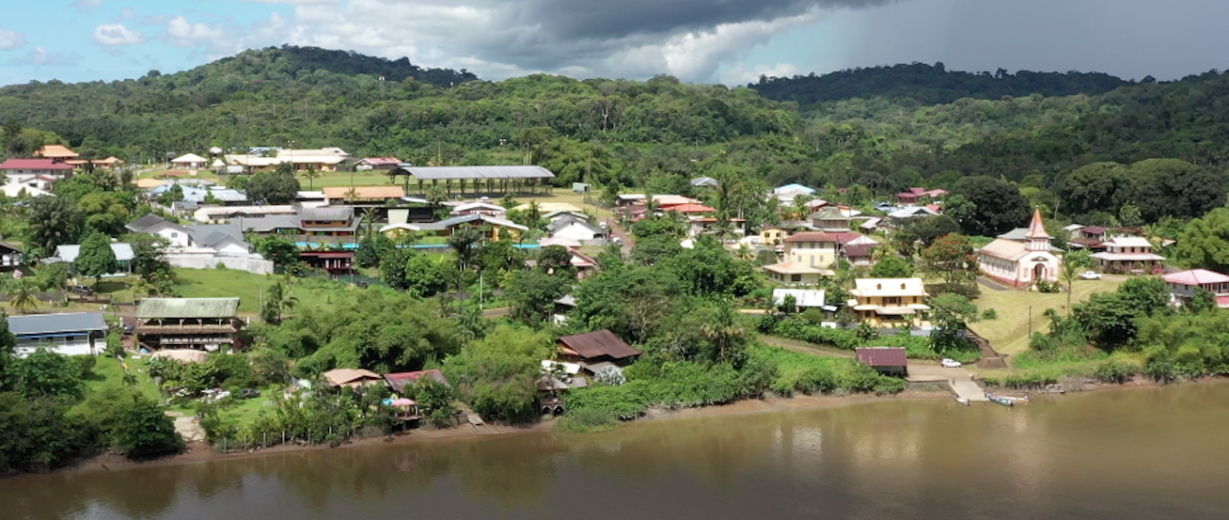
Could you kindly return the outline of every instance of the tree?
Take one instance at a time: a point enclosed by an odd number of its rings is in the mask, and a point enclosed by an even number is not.
[[[28,314],[31,309],[37,309],[38,305],[37,288],[34,280],[26,277],[12,278],[5,283],[5,291],[9,298],[9,304],[23,314]]]
[[[1201,314],[1213,310],[1217,308],[1217,300],[1215,294],[1200,287],[1196,289],[1190,300],[1184,307],[1190,312],[1196,314]]]
[[[1217,208],[1200,218],[1194,219],[1187,223],[1177,238],[1175,256],[1177,261],[1189,268],[1201,268],[1223,273],[1229,271],[1229,208]]]
[[[299,250],[295,243],[287,239],[271,236],[260,240],[255,244],[257,250],[264,258],[273,262],[275,266],[279,266],[286,270],[294,270],[300,261]]]
[[[284,171],[280,164],[278,171],[257,173],[251,176],[246,187],[248,199],[254,201],[262,201],[268,204],[289,204],[295,202],[298,191],[302,188],[299,182],[294,176],[293,171]]]
[[[313,189],[313,183],[314,179],[319,178],[320,174],[316,169],[314,165],[309,165],[307,169],[303,170],[301,173],[302,176],[309,181],[309,190]]]
[[[1059,277],[1060,281],[1066,286],[1067,298],[1067,312],[1069,317],[1072,311],[1071,302],[1074,289],[1074,283],[1079,277],[1081,270],[1085,268],[1081,257],[1068,254],[1063,258],[1060,266]]]
[[[115,411],[117,415],[114,421],[115,427],[111,433],[115,445],[128,457],[134,459],[147,459],[180,452],[184,446],[183,440],[176,431],[173,420],[153,401],[136,392],[130,392],[130,400],[121,400],[122,404]]]
[[[931,334],[931,339],[934,350],[940,353],[944,353],[951,349],[958,349],[967,348],[968,342],[963,335],[968,323],[976,322],[978,318],[978,308],[963,295],[952,293],[946,293],[935,297],[930,300],[931,311],[930,320],[935,326],[935,330]]]
[[[554,301],[565,295],[568,289],[568,278],[548,275],[542,272],[528,271],[520,271],[514,273],[505,294],[512,305],[512,317],[526,324],[538,324],[548,320],[554,307]]]
[[[870,278],[909,278],[913,276],[914,270],[913,266],[906,260],[898,256],[890,256],[881,260],[871,269]]]
[[[385,253],[380,262],[380,271],[382,280],[391,287],[398,290],[406,290],[409,286],[409,280],[407,276],[407,265],[413,258],[412,254],[409,250],[396,248]]]
[[[930,247],[924,249],[921,256],[923,272],[942,278],[949,288],[974,283],[979,273],[977,260],[972,243],[967,236],[953,233],[937,239]]]
[[[0,308],[0,391],[6,390],[7,386],[6,381],[6,375],[9,364],[16,352],[17,340],[14,334],[10,331],[7,320],[8,316],[4,310]]]
[[[264,289],[262,297],[262,305],[260,311],[260,318],[267,323],[277,324],[281,322],[281,315],[283,308],[283,301],[286,295],[283,286],[280,282],[276,282],[269,287]]]
[[[108,236],[100,232],[93,232],[81,244],[78,256],[73,263],[77,271],[83,276],[95,278],[96,284],[100,282],[102,276],[119,271],[120,267]]]
[[[986,176],[964,177],[954,186],[951,192],[952,196],[960,196],[974,205],[975,209],[960,224],[965,233],[971,235],[994,236],[1004,233],[1027,222],[1029,217],[1030,211],[1027,201],[1016,186],[995,178]]]
[[[126,240],[132,247],[134,256],[133,261],[134,272],[144,278],[153,277],[162,274],[172,275],[173,271],[171,265],[165,259],[165,254],[171,243],[165,237],[144,233],[137,233],[128,236]]]
[[[575,277],[575,269],[571,263],[572,256],[568,249],[562,246],[552,245],[543,248],[539,251],[537,268],[540,272],[557,276]]]
[[[80,212],[69,201],[57,196],[47,196],[34,198],[30,203],[30,215],[29,220],[28,243],[39,249],[41,253],[51,255],[59,245],[76,243],[81,236],[84,226],[84,222]]]
[[[77,203],[77,207],[85,219],[86,228],[113,236],[123,234],[124,226],[130,219],[131,211],[135,206],[135,202],[127,192],[94,192],[82,196]]]
[[[458,293],[462,290],[463,276],[477,257],[480,251],[480,242],[484,236],[479,230],[470,226],[461,226],[454,229],[447,239],[447,243],[452,249],[457,260],[457,266],[462,275],[458,279]]]
[[[443,372],[461,391],[461,395],[472,406],[473,410],[487,419],[515,423],[527,422],[536,417],[535,399],[537,395],[536,382],[541,372],[541,360],[549,358],[553,343],[549,335],[526,328],[501,325],[488,336],[465,347],[460,353],[445,360]]]
[[[710,359],[723,363],[730,362],[736,369],[741,367],[746,358],[746,330],[740,322],[732,302],[719,302],[713,306],[706,321],[702,326],[701,330],[711,347],[712,354]]]

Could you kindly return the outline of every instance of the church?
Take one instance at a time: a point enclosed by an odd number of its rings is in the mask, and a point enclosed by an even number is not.
[[[1054,283],[1058,281],[1060,258],[1054,254],[1059,251],[1051,245],[1051,236],[1046,232],[1040,211],[1036,209],[1028,228],[1021,228],[1002,235],[978,251],[978,263],[983,274],[994,279],[1018,288],[1025,288],[1040,280]]]

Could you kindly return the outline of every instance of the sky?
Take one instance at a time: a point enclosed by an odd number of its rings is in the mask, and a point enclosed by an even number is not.
[[[248,49],[289,44],[348,50],[395,59],[405,56],[419,66],[467,69],[490,81],[541,72],[572,76],[642,79],[665,73],[689,82],[745,84],[762,74],[784,76],[910,62],[943,62],[949,70],[1102,71],[1133,80],[1149,75],[1162,80],[1229,67],[1229,32],[1219,26],[1229,17],[1229,0],[167,0],[5,0],[0,8],[0,85],[55,80],[72,82],[137,78],[152,70],[170,74]]]

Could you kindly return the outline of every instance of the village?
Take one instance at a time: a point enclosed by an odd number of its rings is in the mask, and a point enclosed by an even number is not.
[[[1047,220],[1039,208],[997,237],[960,235],[948,190],[918,187],[867,202],[852,200],[847,190],[789,184],[734,200],[731,178],[698,177],[681,193],[599,193],[589,183],[553,187],[554,173],[540,166],[416,166],[391,157],[355,158],[338,148],[213,150],[174,157],[161,164],[127,165],[115,158],[86,161],[62,145],[47,145],[32,155],[0,162],[4,201],[33,209],[83,179],[125,183],[99,192],[131,191],[142,211],[81,241],[37,244],[0,237],[8,331],[16,338],[13,355],[96,356],[115,380],[137,378],[136,388],[168,407],[180,435],[190,441],[230,442],[265,413],[325,392],[355,400],[359,416],[383,409],[383,432],[523,422],[528,417],[571,417],[601,425],[642,416],[649,407],[715,404],[771,393],[898,392],[906,388],[949,389],[963,402],[1005,399],[990,392],[1063,390],[1063,375],[1021,376],[1039,360],[1040,345],[1074,319],[1072,309],[1095,293],[1112,293],[1130,279],[1160,279],[1165,307],[1229,307],[1229,276],[1203,269],[1180,269],[1158,252],[1174,250],[1174,237],[1147,236],[1140,227],[1103,227]],[[275,370],[254,379],[248,369],[216,368],[208,378],[184,367],[225,365],[212,359],[246,353],[251,366],[302,317],[381,300],[383,290],[439,301],[441,317],[462,323],[445,344],[417,347],[432,354],[410,354],[406,344],[358,347],[356,355],[279,352]],[[595,419],[585,416],[593,401],[627,399],[606,390],[646,377],[642,366],[691,361],[749,363],[748,346],[773,363],[763,382],[733,393],[660,403],[639,400],[603,404],[611,415]],[[498,405],[479,395],[487,377],[506,378],[478,370],[451,381],[449,359],[483,341],[500,350],[496,336],[524,326],[533,392]],[[624,264],[675,272],[699,298],[695,337],[671,336],[667,323],[674,294]],[[279,423],[282,441],[322,442],[320,433]],[[1104,354],[1062,367],[1070,375],[1116,362]],[[665,339],[696,342],[681,354],[659,345]],[[395,342],[431,342],[430,335],[407,332]],[[382,322],[375,329],[435,325]],[[592,298],[614,297],[600,291],[615,292],[622,308]],[[634,293],[623,281],[665,293]],[[855,383],[857,370],[871,370],[871,379]]]

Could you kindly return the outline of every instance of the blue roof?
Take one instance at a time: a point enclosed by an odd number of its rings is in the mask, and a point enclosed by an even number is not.
[[[10,331],[16,336],[22,337],[51,335],[61,333],[88,331],[102,331],[108,328],[101,312],[83,312],[81,313],[63,313],[8,316],[7,320]]]

